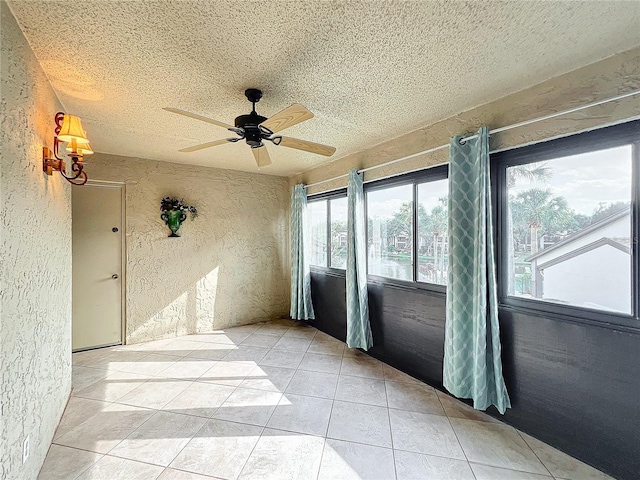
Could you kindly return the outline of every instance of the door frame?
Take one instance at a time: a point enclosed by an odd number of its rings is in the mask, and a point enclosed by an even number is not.
[[[89,179],[85,185],[86,186],[104,188],[116,188],[120,190],[121,198],[121,260],[121,336],[120,341],[122,346],[126,344],[126,269],[127,261],[126,228],[126,184],[123,182],[96,180]],[[79,186],[78,188],[83,188],[83,186]]]

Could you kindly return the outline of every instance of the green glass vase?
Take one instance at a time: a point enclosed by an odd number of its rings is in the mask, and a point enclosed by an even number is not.
[[[187,217],[185,213],[179,210],[170,210],[162,213],[161,217],[172,232],[168,237],[179,237],[181,236],[177,233],[182,223]]]

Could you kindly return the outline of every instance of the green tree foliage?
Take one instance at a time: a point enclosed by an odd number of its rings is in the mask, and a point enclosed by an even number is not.
[[[566,199],[560,196],[554,196],[550,189],[534,188],[520,192],[510,199],[510,212],[512,216],[514,239],[523,242],[528,229],[530,245],[530,253],[538,252],[537,243],[540,232],[551,235],[567,234],[578,229],[579,225],[574,211],[570,208]]]

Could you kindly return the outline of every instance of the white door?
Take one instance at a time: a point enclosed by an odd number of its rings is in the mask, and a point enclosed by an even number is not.
[[[123,185],[88,185],[72,188],[72,255],[73,287],[72,350],[76,351],[96,347],[118,344],[122,342],[123,233]]]

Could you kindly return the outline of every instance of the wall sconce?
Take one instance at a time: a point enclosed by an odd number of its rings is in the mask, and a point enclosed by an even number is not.
[[[43,147],[43,170],[46,174],[51,176],[54,170],[59,171],[66,180],[75,185],[83,185],[87,182],[88,178],[86,173],[83,169],[83,161],[85,155],[89,155],[94,153],[89,144],[86,133],[82,127],[80,117],[59,112],[55,116],[55,120],[56,126],[54,139],[53,152],[47,146]],[[73,175],[67,175],[66,170],[66,164],[59,155],[59,144],[66,141],[67,145],[68,156],[72,159],[72,163],[71,167]]]

